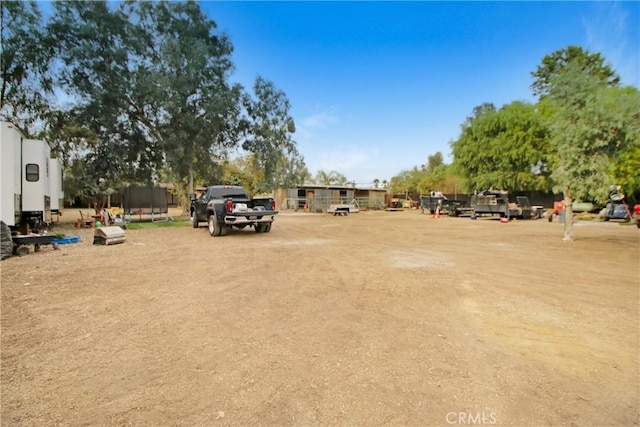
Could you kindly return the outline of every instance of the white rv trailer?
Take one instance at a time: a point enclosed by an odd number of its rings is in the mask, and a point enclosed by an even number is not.
[[[15,126],[7,122],[0,122],[0,219],[12,228],[38,229],[44,224],[51,224],[52,204],[59,212],[62,207],[63,196],[62,187],[62,166],[59,159],[50,159],[51,151],[47,142],[40,140],[26,139]]]
[[[52,215],[60,216],[63,206],[64,196],[63,187],[62,164],[60,158],[50,158],[49,161],[50,186],[51,208]]]
[[[21,173],[22,165],[21,161],[22,155],[22,141],[23,137],[19,131],[10,123],[6,122],[0,122],[0,175],[1,179],[0,188],[0,220],[12,227],[19,224],[21,215],[21,198],[22,192]]]
[[[32,226],[37,228],[39,223],[50,223],[51,219],[50,174],[49,170],[50,148],[46,142],[41,140],[27,139],[23,139],[22,144],[22,216],[23,220],[28,221]]]

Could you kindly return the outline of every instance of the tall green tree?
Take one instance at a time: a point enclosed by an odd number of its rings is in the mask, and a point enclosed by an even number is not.
[[[637,197],[640,195],[640,132],[638,128],[640,127],[640,117],[639,113],[640,105],[640,91],[636,87],[630,87],[614,88],[609,88],[604,96],[614,98],[607,103],[620,115],[625,118],[626,127],[620,130],[624,133],[619,135],[622,142],[613,159],[614,164],[613,169],[614,184],[621,186],[631,202],[636,202],[640,201]]]
[[[81,189],[79,195],[90,200],[96,210],[101,209],[106,201],[105,195],[121,180],[123,174],[130,170],[144,171],[144,164],[134,162],[145,149],[145,145],[140,143],[143,134],[127,135],[125,131],[130,123],[126,120],[127,90],[131,76],[127,60],[129,48],[126,36],[127,19],[121,12],[112,10],[103,2],[61,2],[54,3],[55,12],[48,25],[49,36],[56,40],[56,82],[69,100],[69,105],[62,106],[50,123],[52,134],[68,142],[63,148],[65,160],[72,168],[66,180],[68,187]],[[75,185],[69,184],[69,178],[77,178]]]
[[[252,159],[253,155],[246,155],[226,161],[222,164],[223,173],[218,182],[221,184],[242,186],[251,198],[258,192],[259,186],[263,179],[262,170],[255,168],[256,162]]]
[[[417,185],[417,189],[420,194],[428,194],[432,191],[440,191],[447,194],[456,194],[462,192],[462,187],[461,180],[456,176],[454,168],[450,165],[445,164],[441,164],[430,171],[423,171]]]
[[[413,172],[418,175],[414,180],[417,184],[416,190],[421,194],[428,194],[433,191],[440,191],[449,194],[456,194],[462,191],[461,179],[456,176],[454,168],[450,165],[444,163],[444,157],[440,151],[428,156],[427,163],[420,166],[419,172]],[[480,113],[479,109],[475,112]]]
[[[245,125],[241,118],[241,107],[242,87],[228,83],[233,67],[231,56],[233,48],[226,35],[216,32],[217,25],[203,13],[197,2],[171,3],[129,2],[126,7],[131,21],[138,23],[130,28],[142,62],[135,58],[139,75],[135,82],[136,103],[140,124],[146,131],[154,132],[164,154],[164,164],[177,185],[192,194],[196,177],[204,177],[212,164],[223,160],[229,150],[236,146]]]
[[[209,170],[211,164],[224,157],[229,148],[236,145],[241,131],[240,110],[241,86],[228,84],[228,79],[233,67],[230,57],[233,48],[225,35],[216,33],[216,23],[208,19],[196,2],[173,3],[127,2],[115,5],[104,2],[64,2],[55,2],[56,12],[49,26],[51,34],[59,41],[57,52],[62,63],[59,81],[75,103],[65,114],[75,123],[93,134],[98,143],[91,147],[97,163],[109,164],[110,182],[152,182],[161,174],[172,179],[185,200],[187,192],[193,192],[194,178]],[[97,164],[86,163],[88,168],[97,168]],[[78,156],[87,154],[76,148]]]
[[[455,172],[463,179],[464,187],[469,191],[493,188],[516,190],[546,190],[550,188],[546,166],[549,161],[548,138],[548,129],[546,124],[535,105],[517,101],[496,110],[487,104],[474,108],[474,115],[466,120],[462,127],[461,136],[452,145]]]
[[[637,91],[624,94],[632,96],[623,97],[619,88],[612,88],[596,74],[586,72],[579,61],[567,63],[549,82],[548,97],[555,111],[551,118],[551,141],[557,157],[552,174],[555,185],[554,190],[563,193],[566,209],[566,219],[564,229],[564,240],[570,241],[574,240],[572,204],[574,200],[594,200],[602,202],[606,201],[609,184],[615,183],[613,159],[626,149],[637,150],[640,121],[640,98]]]
[[[301,185],[310,180],[311,176],[303,157],[294,145],[286,148],[281,154],[280,158],[277,163],[274,178],[274,188],[289,188]]]
[[[244,104],[248,117],[248,130],[241,147],[246,151],[253,154],[256,166],[263,170],[263,181],[260,186],[260,192],[271,191],[277,187],[280,182],[287,181],[286,177],[279,176],[279,168],[282,164],[285,153],[296,156],[295,143],[292,138],[295,128],[295,123],[289,112],[291,107],[285,93],[277,88],[273,83],[259,76],[256,80],[253,89],[255,99],[248,95],[244,97]]]
[[[1,1],[0,21],[2,45],[0,55],[0,72],[2,79],[0,90],[0,116],[3,120],[11,122],[19,128],[28,137],[35,137],[43,130],[37,124],[45,120],[50,110],[49,96],[52,92],[52,74],[50,68],[52,57],[52,41],[43,29],[41,13],[36,2],[32,0],[24,1],[9,1]]]
[[[420,182],[425,173],[416,167],[412,169],[402,171],[397,175],[393,176],[390,181],[389,186],[393,193],[401,194],[405,194],[405,196],[409,196],[410,194],[417,195],[420,191]]]
[[[436,170],[440,166],[444,165],[444,158],[441,152],[438,151],[434,154],[428,156],[427,163],[421,167],[422,170],[428,173]]]
[[[535,71],[531,73],[534,80],[531,86],[534,95],[542,97],[548,95],[553,85],[552,80],[560,74],[568,64],[573,64],[572,66],[579,68],[582,72],[591,76],[605,86],[616,86],[620,83],[620,78],[610,65],[606,64],[605,59],[600,53],[592,53],[579,46],[570,45],[566,48],[555,51],[545,56],[540,64]]]
[[[316,184],[325,185],[345,185],[349,182],[346,176],[334,170],[327,172],[323,170],[318,170],[314,179]]]

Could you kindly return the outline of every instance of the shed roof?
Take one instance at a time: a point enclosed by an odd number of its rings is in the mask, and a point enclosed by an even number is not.
[[[386,188],[382,188],[360,187],[355,187],[351,185],[334,185],[312,184],[303,184],[305,185],[300,185],[292,188],[299,189],[314,189],[337,190],[348,190],[367,191],[386,192]]]

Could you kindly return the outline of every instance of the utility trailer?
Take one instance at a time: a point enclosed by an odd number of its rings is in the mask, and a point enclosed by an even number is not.
[[[461,200],[453,200],[449,199],[440,192],[431,192],[430,195],[420,195],[420,207],[423,214],[427,211],[433,215],[437,213],[456,217],[467,214],[472,214],[473,210],[467,201],[465,202]]]
[[[359,209],[356,204],[331,204],[327,210],[327,213],[332,214],[335,216],[342,216],[342,215],[346,216],[350,213],[358,213]]]
[[[34,245],[34,252],[39,252],[42,246],[47,245],[51,245],[55,251],[58,247],[58,245],[55,241],[57,236],[53,235],[19,235],[15,236],[12,236],[13,246],[13,255],[22,256],[29,254],[29,245]]]
[[[497,215],[503,218],[513,218],[532,219],[532,208],[528,198],[525,196],[516,196],[515,202],[510,202],[510,196],[508,191],[502,190],[487,190],[474,194],[471,199],[471,206],[473,210],[473,217],[488,215]]]

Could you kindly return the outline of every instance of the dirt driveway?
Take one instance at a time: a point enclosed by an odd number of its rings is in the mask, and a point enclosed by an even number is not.
[[[543,221],[513,221],[507,225],[490,219],[447,218],[433,219],[418,212],[364,212],[346,217],[281,213],[268,235],[240,229],[224,237],[211,238],[204,227],[127,230],[124,245],[92,246],[92,230],[80,230],[81,242],[1,262],[1,425],[363,425],[445,426],[450,425],[639,425],[639,347],[640,229],[608,223],[576,223],[576,242],[564,244],[560,224]]]

